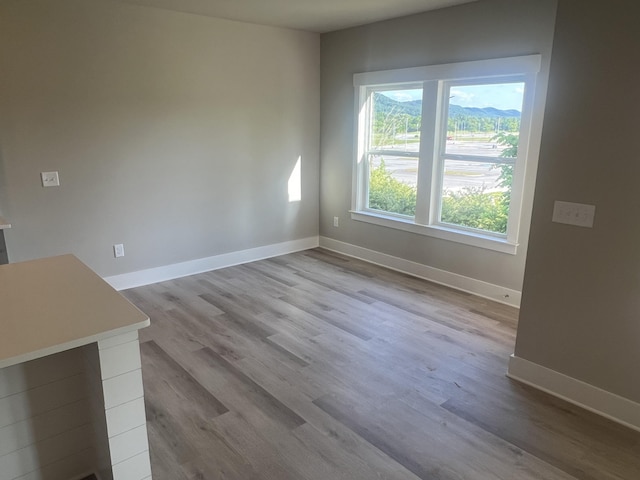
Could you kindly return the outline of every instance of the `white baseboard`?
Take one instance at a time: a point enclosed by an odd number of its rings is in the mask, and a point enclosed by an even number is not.
[[[253,248],[179,263],[106,277],[103,279],[117,290],[122,290],[151,284],[223,268],[308,249],[319,247],[319,238],[315,236],[302,239],[290,241]]]
[[[332,239],[321,235],[320,240],[320,246],[328,250],[360,259],[436,283],[515,307],[520,307],[521,292],[496,285],[422,264]]]
[[[516,356],[511,355],[507,376],[511,378],[557,397],[637,431],[640,431],[640,405],[630,400],[550,369]]]

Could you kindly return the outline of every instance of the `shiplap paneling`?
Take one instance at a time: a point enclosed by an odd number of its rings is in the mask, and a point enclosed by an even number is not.
[[[8,425],[0,429],[0,456],[7,454],[26,447],[44,439],[58,435],[66,430],[84,425],[90,422],[90,408],[84,399],[48,411],[40,415]]]
[[[113,466],[113,476],[114,480],[143,480],[151,477],[151,471],[148,452],[143,452],[125,461]]]
[[[144,398],[141,397],[134,400],[110,409],[106,410],[107,424],[108,432],[109,436],[115,436],[145,424],[145,409]]]
[[[96,376],[86,362],[81,349],[74,349],[9,367],[0,370],[0,480],[66,480],[92,471],[95,467],[94,428],[90,398],[91,386],[87,379]]]
[[[89,399],[93,428],[93,440],[95,447],[95,455],[94,470],[99,473],[102,480],[112,480],[111,461],[109,447],[106,417],[105,416],[104,397],[103,392],[100,367],[100,359],[98,351],[98,347],[95,343],[83,347],[83,351],[87,376],[87,383],[90,394]]]
[[[141,480],[151,475],[148,440],[144,407],[144,394],[142,381],[140,349],[137,335],[125,334],[98,342],[98,351],[104,399],[106,426],[112,470],[113,480]]]
[[[49,356],[35,360],[0,369],[0,398],[15,394],[66,378],[77,375],[83,372],[83,366],[78,350],[69,350],[56,355]]]
[[[41,469],[16,478],[15,480],[79,480],[85,477],[93,471],[93,464],[94,452],[90,447],[77,453],[46,466]],[[101,480],[107,480],[104,476]]]

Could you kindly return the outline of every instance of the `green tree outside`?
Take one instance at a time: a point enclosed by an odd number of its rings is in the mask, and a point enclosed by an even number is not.
[[[495,166],[501,170],[498,185],[506,189],[502,192],[486,192],[484,188],[466,188],[459,192],[449,192],[442,198],[441,221],[445,223],[449,223],[496,233],[506,234],[513,175],[513,165],[507,164]],[[415,216],[417,192],[415,187],[404,183],[394,178],[386,168],[383,159],[379,165],[370,171],[369,188],[369,208],[409,216]],[[517,157],[518,135],[504,132],[499,132],[491,140],[508,147],[501,153],[501,157],[512,158]]]
[[[369,208],[387,212],[410,216],[415,216],[417,192],[416,188],[393,178],[391,174],[386,168],[384,160],[381,160],[381,163],[375,168],[370,171],[369,188]]]
[[[498,185],[506,190],[502,192],[485,192],[485,188],[466,188],[459,192],[450,192],[442,198],[441,218],[442,222],[454,224],[496,233],[506,234],[511,195],[513,175],[513,164],[500,164],[495,167],[501,170],[498,179]],[[506,147],[499,156],[506,158],[517,158],[519,135],[502,131],[493,136],[491,140]]]
[[[506,233],[510,198],[505,192],[485,192],[483,188],[466,188],[459,192],[451,192],[442,198],[441,217],[442,222],[498,233]]]

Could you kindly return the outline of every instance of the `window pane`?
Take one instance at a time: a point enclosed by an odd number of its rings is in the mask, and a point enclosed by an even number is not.
[[[422,89],[405,89],[376,91],[372,93],[371,130],[369,134],[369,150],[396,150],[406,152],[418,152],[420,145],[420,129],[422,109]]]
[[[524,82],[514,83],[471,85],[459,85],[450,87],[445,154],[495,157],[515,157],[514,142],[516,147],[519,132],[524,90]]]
[[[418,157],[401,157],[386,155],[380,155],[370,154],[369,159],[369,189],[368,204],[369,208],[400,215],[415,216],[416,204]]]
[[[512,185],[513,163],[501,163],[500,158],[516,159],[524,91],[524,82],[506,83],[466,85],[454,85],[450,87],[446,138],[444,158],[454,155],[487,158],[487,162],[448,159],[444,160],[442,183],[440,222],[500,234],[506,234]]]
[[[467,161],[445,160],[444,165],[443,184],[441,204],[441,222],[501,234],[506,234],[510,200],[513,166],[508,164],[484,163]]]

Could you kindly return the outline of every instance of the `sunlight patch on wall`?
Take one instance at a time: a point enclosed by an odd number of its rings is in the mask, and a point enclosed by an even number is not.
[[[301,185],[301,155],[297,161],[289,178],[288,183],[288,194],[289,202],[297,202],[301,201],[302,196]]]

